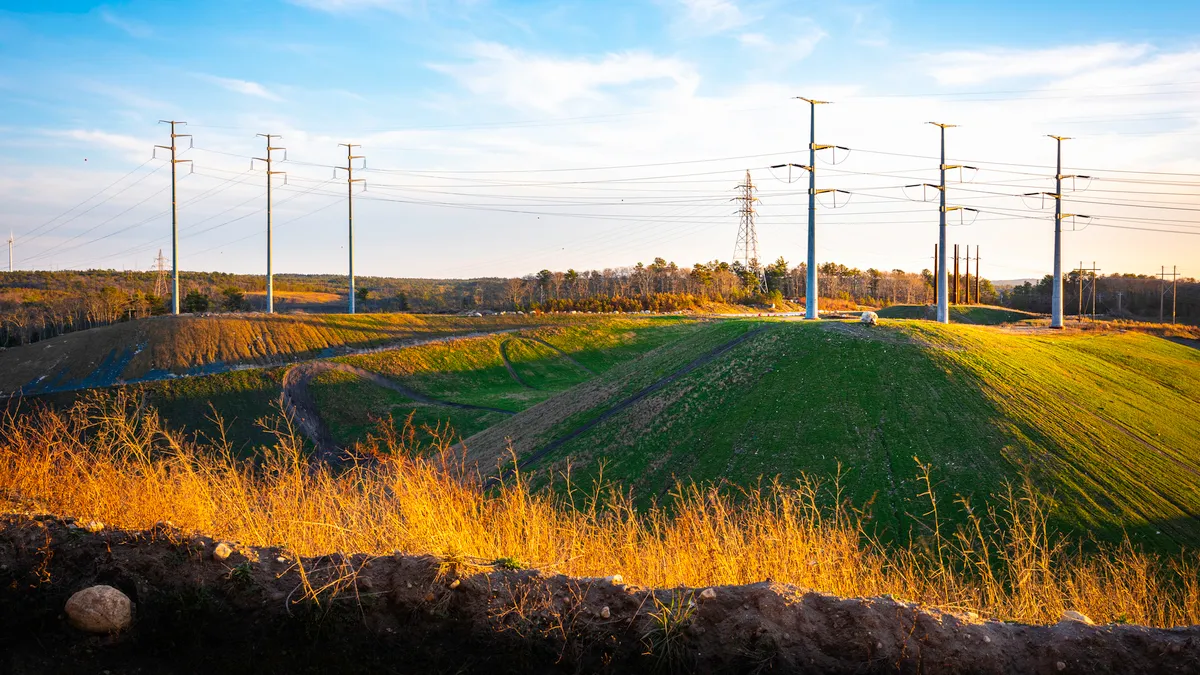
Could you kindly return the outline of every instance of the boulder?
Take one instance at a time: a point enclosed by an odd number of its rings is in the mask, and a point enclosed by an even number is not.
[[[132,624],[132,601],[118,589],[105,585],[96,585],[77,592],[70,597],[65,606],[65,612],[72,626],[83,631],[96,634],[108,634],[126,629]]]
[[[871,311],[864,311],[861,315],[860,319],[860,323],[868,325],[877,325],[878,321],[878,316],[875,312]]]

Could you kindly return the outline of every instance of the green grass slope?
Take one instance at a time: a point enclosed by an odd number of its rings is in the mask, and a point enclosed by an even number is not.
[[[605,317],[574,325],[547,327],[495,335],[463,339],[333,359],[338,362],[376,373],[423,396],[442,401],[520,413],[645,352],[688,335],[701,327],[701,322],[673,317],[638,318]],[[416,427],[448,425],[465,438],[507,418],[501,413],[425,404],[348,373],[332,371],[320,374],[309,387],[335,440],[345,445],[361,439],[380,420],[389,416],[398,421],[413,413]]]
[[[183,315],[155,317],[72,333],[36,343],[0,351],[0,396],[21,390],[38,393],[99,387],[168,374],[207,374],[234,364],[270,365],[319,356],[332,356],[340,351],[376,347],[401,341],[548,325],[568,326],[606,318],[583,315],[513,315],[474,317],[405,314],[307,315],[232,314],[204,316]]]
[[[843,467],[845,496],[859,504],[873,501],[872,514],[882,532],[906,534],[930,505],[920,498],[914,457],[933,465],[944,516],[954,513],[951,502],[958,494],[979,503],[1027,474],[1057,499],[1055,518],[1058,526],[1111,538],[1123,531],[1155,544],[1200,543],[1200,407],[1200,352],[1146,335],[1072,335],[1016,334],[983,327],[896,321],[875,329],[840,323],[759,323],[759,330],[727,352],[636,398],[666,373],[676,372],[720,343],[747,331],[754,322],[729,322],[677,341],[466,440],[469,452],[484,468],[502,458],[501,448],[510,440],[528,469],[545,474],[571,466],[577,484],[599,474],[631,486],[642,499],[666,493],[681,478],[749,485],[761,477],[832,476]]]
[[[982,305],[974,306],[950,305],[950,322],[980,325],[997,325],[1039,318],[1036,314],[1000,307]],[[880,318],[897,319],[916,319],[933,318],[933,307],[926,305],[892,305],[876,311]]]

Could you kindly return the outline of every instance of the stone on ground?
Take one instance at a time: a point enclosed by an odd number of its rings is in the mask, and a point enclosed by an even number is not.
[[[877,325],[878,321],[878,316],[875,312],[871,311],[864,311],[861,315],[860,319],[860,323],[868,325]]]
[[[128,628],[132,622],[132,604],[129,598],[119,590],[107,585],[96,585],[77,592],[70,597],[65,606],[65,611],[70,622],[75,627],[88,633],[103,634],[117,632]]]

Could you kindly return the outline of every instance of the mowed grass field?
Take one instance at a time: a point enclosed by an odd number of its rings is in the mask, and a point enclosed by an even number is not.
[[[629,318],[607,317],[568,326],[554,326],[337,358],[333,361],[376,373],[421,396],[438,401],[493,409],[497,411],[465,409],[419,401],[346,372],[328,371],[319,375],[309,387],[334,438],[346,446],[362,438],[384,417],[400,420],[413,413],[416,427],[451,428],[463,439],[508,418],[503,412],[516,414],[661,346],[700,329],[702,323],[677,317]]]
[[[803,473],[830,478],[842,470],[842,496],[859,505],[870,504],[875,527],[887,537],[919,532],[931,506],[914,457],[930,466],[941,517],[962,520],[961,496],[980,509],[1010,481],[1018,484],[1026,475],[1056,499],[1055,524],[1076,533],[1116,539],[1123,533],[1156,546],[1200,543],[1200,351],[1142,334],[1024,334],[984,327],[897,320],[872,330],[852,323],[740,322],[710,325],[665,349],[650,353],[636,368],[619,368],[466,440],[470,454],[484,467],[497,464],[509,442],[541,480],[570,469],[576,485],[598,475],[631,487],[642,503],[665,497],[681,478],[748,486],[777,476],[788,482]],[[731,350],[629,403],[630,396],[655,383],[655,374],[677,370],[739,331],[752,334]]]

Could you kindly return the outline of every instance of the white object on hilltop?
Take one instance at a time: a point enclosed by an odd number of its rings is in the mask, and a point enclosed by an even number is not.
[[[132,604],[129,598],[119,590],[107,585],[96,585],[77,592],[70,597],[65,606],[65,611],[71,624],[78,629],[91,633],[102,634],[117,632],[128,628],[132,622]]]
[[[872,311],[863,311],[860,318],[860,323],[868,325],[877,325],[878,321],[878,317],[876,313]]]

